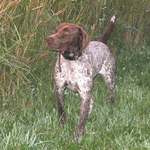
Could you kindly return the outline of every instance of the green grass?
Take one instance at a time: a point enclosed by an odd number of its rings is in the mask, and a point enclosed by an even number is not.
[[[45,0],[41,2],[36,0],[28,1],[23,0],[9,1],[3,0],[0,5],[0,150],[80,150],[146,150],[150,150],[150,82],[149,78],[150,70],[150,47],[145,43],[149,41],[149,11],[147,6],[149,6],[149,0],[145,0],[137,2],[137,0],[132,1],[128,0],[122,1],[118,0],[84,1],[64,1],[66,0],[59,1],[55,0],[51,1]],[[114,13],[118,14],[117,26],[110,40],[111,45],[114,47],[117,58],[117,71],[116,102],[113,106],[106,102],[107,90],[103,81],[99,76],[95,81],[93,92],[95,99],[94,107],[91,115],[86,125],[86,133],[80,144],[75,143],[73,133],[79,117],[79,109],[80,101],[79,96],[72,92],[68,91],[65,92],[65,109],[68,115],[68,121],[63,129],[60,127],[56,109],[55,108],[55,98],[53,88],[53,70],[56,58],[55,54],[49,53],[44,56],[47,49],[44,39],[48,34],[52,32],[56,25],[64,21],[82,24],[92,37],[94,37],[101,33],[109,17]]]
[[[0,115],[0,149],[4,150],[7,149],[56,149],[72,149],[70,150],[77,149],[107,149],[124,149],[139,150],[150,149],[150,109],[149,77],[149,62],[150,57],[149,48],[129,50],[123,48],[124,54],[118,55],[118,70],[117,85],[116,89],[117,93],[116,104],[112,105],[106,103],[105,98],[107,93],[106,88],[100,77],[95,80],[95,85],[93,90],[93,94],[96,99],[94,105],[93,111],[87,123],[86,128],[87,132],[80,144],[74,143],[73,133],[75,126],[78,120],[79,106],[80,101],[78,96],[67,90],[65,94],[66,109],[68,116],[68,121],[64,128],[60,128],[55,107],[55,103],[51,83],[50,74],[48,77],[47,75],[49,71],[43,70],[42,75],[39,75],[37,86],[33,85],[24,89],[19,90],[15,97],[10,97],[3,99],[2,108]],[[48,68],[48,62],[45,62],[44,66]]]

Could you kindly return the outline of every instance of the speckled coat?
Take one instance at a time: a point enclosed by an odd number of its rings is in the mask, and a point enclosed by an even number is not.
[[[78,92],[81,98],[80,115],[80,119],[77,127],[76,136],[79,137],[84,133],[84,129],[85,123],[92,109],[93,103],[93,98],[91,92],[93,84],[93,80],[96,75],[100,74],[104,79],[108,88],[109,96],[109,100],[112,101],[114,100],[115,75],[115,59],[107,45],[101,42],[97,41],[90,41],[88,45],[83,51],[82,55],[76,60],[72,61],[66,59],[62,56],[61,55],[60,61],[57,59],[54,76],[55,82],[55,90],[57,98],[58,106],[58,110],[61,115],[61,122],[65,122],[66,118],[66,116],[64,110],[64,102],[63,95],[65,88],[68,88],[74,91]],[[61,67],[61,69],[58,68]]]

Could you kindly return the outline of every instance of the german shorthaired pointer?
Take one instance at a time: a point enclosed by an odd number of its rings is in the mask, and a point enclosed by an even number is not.
[[[49,48],[56,49],[60,54],[58,58],[56,63],[54,76],[55,82],[55,93],[57,98],[58,112],[62,126],[65,123],[66,119],[64,108],[64,98],[63,94],[66,87],[74,91],[78,92],[81,98],[80,113],[80,119],[75,131],[76,139],[79,140],[84,133],[85,128],[85,124],[92,109],[93,104],[93,100],[91,92],[93,84],[94,77],[98,74],[102,75],[105,81],[108,88],[109,94],[109,99],[112,103],[114,101],[114,97],[115,91],[114,93],[115,81],[115,59],[113,56],[111,51],[106,44],[108,39],[110,35],[113,30],[116,18],[117,17],[113,16],[110,21],[101,37],[100,37],[95,41],[90,41],[88,35],[83,29],[83,28],[77,25],[68,23],[64,23],[57,27],[56,32],[48,37],[47,41]]]

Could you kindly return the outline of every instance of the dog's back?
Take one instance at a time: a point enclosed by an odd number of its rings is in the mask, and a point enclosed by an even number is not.
[[[93,72],[93,76],[96,76],[94,75],[99,74],[102,68],[103,64],[105,64],[106,61],[109,61],[111,63],[115,63],[115,60],[108,46],[102,42],[98,41],[91,41],[87,47],[88,48],[85,48],[83,53],[81,57],[76,61],[74,61],[74,63],[83,62],[81,63],[89,64],[91,65]]]

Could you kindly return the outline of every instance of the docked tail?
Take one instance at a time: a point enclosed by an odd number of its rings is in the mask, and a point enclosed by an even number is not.
[[[112,16],[108,24],[105,29],[105,30],[102,35],[98,38],[97,37],[97,41],[103,42],[103,43],[107,44],[107,42],[111,34],[112,33],[115,26],[116,18],[115,14],[114,16]]]

